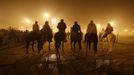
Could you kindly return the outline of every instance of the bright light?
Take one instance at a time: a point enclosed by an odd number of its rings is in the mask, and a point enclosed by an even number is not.
[[[29,24],[30,22],[31,24],[31,20],[29,19],[25,19],[25,22]]]
[[[58,29],[54,28],[53,31],[54,33],[58,32]]]
[[[112,22],[109,22],[111,26],[115,26],[115,22],[114,21],[110,21]]]
[[[97,28],[100,29],[101,27],[101,25],[99,24],[97,24]]]
[[[134,33],[134,29],[132,32]]]
[[[22,26],[21,26],[17,28],[20,29],[18,30],[25,31],[25,28]]]
[[[57,20],[56,18],[52,18],[51,20],[52,24],[55,24]]]
[[[99,24],[95,25],[97,26],[97,29],[100,33],[101,27],[101,25]]]
[[[127,32],[128,32],[128,29],[125,29],[122,31]]]
[[[50,14],[49,13],[45,13],[44,16],[47,21],[50,16]]]

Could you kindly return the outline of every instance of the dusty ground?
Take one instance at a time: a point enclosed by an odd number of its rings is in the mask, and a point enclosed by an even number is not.
[[[65,52],[64,54],[61,50],[62,55],[61,59],[62,61],[59,65],[61,73],[63,73],[60,75],[101,75],[100,73],[102,72],[102,75],[130,75],[134,75],[134,41],[132,37],[119,37],[119,39],[118,43],[116,43],[113,51],[111,55],[112,56],[109,56],[105,55],[104,49],[102,49],[102,46],[99,42],[98,49],[98,56],[94,57],[93,55],[93,51],[88,52],[88,54],[86,57],[86,48],[84,43],[82,44],[83,46],[82,50],[79,54],[79,56],[76,52],[73,56],[72,50],[70,48],[69,40],[65,45]],[[48,72],[54,73],[52,72],[53,68],[55,70],[57,70],[55,66],[57,65],[56,62],[52,62],[48,64],[51,66],[48,70],[45,59],[46,57],[52,55],[50,54],[55,54],[55,51],[53,43],[52,43],[50,52],[48,52],[47,44],[44,45],[44,47],[39,56],[36,52],[32,52],[31,48],[30,50],[29,48],[29,54],[25,54],[25,49],[23,45],[19,44],[13,45],[9,45],[11,46],[7,48],[2,46],[1,48],[0,46],[0,75],[52,75]],[[96,69],[97,65],[97,62],[102,62],[102,66]],[[104,60],[108,62],[108,65],[104,64]],[[53,71],[55,72],[57,71]],[[53,75],[55,74],[51,74]]]

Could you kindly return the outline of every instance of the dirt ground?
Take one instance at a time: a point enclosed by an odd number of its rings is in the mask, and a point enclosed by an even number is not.
[[[4,46],[0,47],[0,75],[134,75],[134,39],[131,37],[119,37],[118,43],[115,44],[112,54],[110,56],[105,54],[105,52],[106,50],[102,48],[102,45],[99,41],[98,48],[98,52],[97,56],[95,56],[93,55],[93,51],[88,51],[87,56],[86,53],[86,46],[83,41],[82,44],[82,49],[79,53],[77,50],[74,54],[73,51],[70,47],[70,45],[69,40],[65,45],[65,50],[64,48],[65,53],[61,51],[60,50],[61,55],[61,59],[60,63],[58,63],[55,61],[48,61],[47,63],[46,58],[49,57],[55,54],[55,50],[53,42],[51,45],[51,49],[52,50],[48,51],[48,44],[46,44],[44,45],[44,49],[40,52],[40,56],[37,52],[32,52],[31,47],[29,50],[29,54],[25,54],[26,51],[25,50],[24,45],[18,44],[14,45],[10,45],[10,46],[6,48],[2,47]],[[59,72],[56,74],[54,73]]]

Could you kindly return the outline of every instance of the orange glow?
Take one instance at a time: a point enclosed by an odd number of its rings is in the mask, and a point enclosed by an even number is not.
[[[108,22],[112,25],[110,26],[115,26],[115,22],[114,21],[110,21],[112,22]]]
[[[100,29],[101,27],[101,25],[99,24],[97,24],[97,28]]]
[[[26,20],[25,18],[25,22],[29,24],[31,23],[31,20],[27,18]]]
[[[51,20],[52,24],[54,24],[58,21],[57,20],[56,18],[52,18]]]
[[[20,29],[18,30],[25,31],[25,28],[22,26],[21,26],[17,28]]]
[[[44,14],[45,20],[48,20],[50,16],[50,14],[48,13],[46,13]]]
[[[127,32],[128,32],[128,29],[125,29],[122,31]]]

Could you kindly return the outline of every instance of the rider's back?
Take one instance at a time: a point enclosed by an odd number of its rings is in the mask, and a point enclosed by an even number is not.
[[[80,26],[76,24],[74,26],[73,24],[72,31],[75,32],[79,32],[80,30]]]
[[[87,33],[97,33],[97,29],[95,24],[89,24],[88,26]]]
[[[66,26],[67,25],[63,22],[61,22],[59,23],[58,24],[57,28],[60,30],[58,31],[65,32]]]

